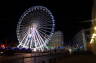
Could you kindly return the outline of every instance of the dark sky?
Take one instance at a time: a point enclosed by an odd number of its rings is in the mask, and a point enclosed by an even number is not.
[[[53,14],[55,18],[56,22],[56,31],[59,30],[61,30],[64,34],[64,38],[66,38],[66,40],[69,39],[73,38],[71,37],[73,36],[77,33],[76,32],[80,31],[83,28],[88,28],[90,25],[90,23],[81,23],[85,20],[87,20],[91,19],[91,14],[92,4],[92,0],[15,0],[11,1],[7,0],[0,0],[0,40],[6,40],[17,41],[16,34],[16,26],[19,19],[22,13],[27,9],[32,6],[39,5],[41,5],[47,7]]]

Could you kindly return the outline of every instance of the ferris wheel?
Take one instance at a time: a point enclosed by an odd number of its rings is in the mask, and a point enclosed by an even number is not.
[[[54,32],[55,25],[54,18],[52,14],[46,7],[42,6],[34,6],[25,11],[19,20],[18,25],[17,23],[17,28],[16,33],[17,31],[17,36],[19,43],[20,44],[16,47],[23,48],[29,48],[33,50],[34,51],[35,51],[39,50],[44,51],[45,47],[47,49],[48,48],[47,45]]]

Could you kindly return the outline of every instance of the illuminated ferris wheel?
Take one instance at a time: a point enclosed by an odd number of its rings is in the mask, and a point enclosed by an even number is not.
[[[16,47],[23,48],[29,48],[33,50],[34,51],[35,51],[39,50],[44,51],[45,47],[47,49],[48,48],[47,45],[50,39],[54,32],[54,28],[55,24],[53,15],[52,14],[46,7],[40,6],[34,6],[25,11],[19,20],[17,27],[17,31],[15,32],[17,32],[17,36],[19,43],[20,44]]]

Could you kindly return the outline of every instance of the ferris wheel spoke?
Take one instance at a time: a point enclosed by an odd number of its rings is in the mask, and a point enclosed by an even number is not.
[[[41,37],[39,33],[37,34],[39,38],[39,39],[43,45],[44,42],[45,43],[43,38]]]
[[[24,31],[25,32],[20,33],[25,36],[26,35],[28,35],[28,32]]]
[[[40,26],[36,29],[40,29],[51,30],[52,28],[52,26],[48,27],[49,26]]]
[[[50,36],[41,31],[39,31],[39,33],[45,40],[48,39],[49,40],[48,36],[49,37]],[[43,36],[41,35],[44,34]]]
[[[22,40],[19,42],[22,43],[27,37],[27,33]]]
[[[35,43],[34,34],[30,34],[32,35],[31,44],[32,47],[36,47],[35,46],[34,43],[35,45],[34,41]]]
[[[30,40],[30,48],[33,48],[34,47],[32,43],[33,43],[33,40]]]
[[[21,30],[19,31],[24,31],[28,30],[28,27],[24,28],[25,27],[20,27]]]
[[[37,47],[37,45],[35,37],[36,33],[34,33],[32,37],[34,41],[35,47]]]
[[[41,21],[41,23],[46,25],[47,24],[51,25],[52,24],[54,23],[50,22],[43,20],[45,21]]]
[[[49,20],[53,20],[51,18],[49,19],[45,18],[47,19],[41,21],[48,23],[54,23]]]
[[[44,44],[44,41],[41,37],[37,39],[41,40],[40,41],[40,46]]]
[[[49,33],[50,34],[51,33],[50,30],[40,29],[42,32]]]
[[[27,46],[26,45],[28,41],[28,35],[23,44],[23,46]]]
[[[49,20],[45,23],[52,24],[54,23],[49,21],[51,20]]]
[[[29,46],[30,45],[30,41],[29,37],[26,41],[27,42],[23,45],[28,46]],[[28,48],[29,48],[30,47],[28,47]]]
[[[42,34],[39,32],[40,35],[44,40],[48,38],[46,37]]]
[[[26,28],[27,27],[26,23],[21,24],[23,23],[21,23],[19,26],[21,29],[21,27],[25,27]]]
[[[19,33],[24,34],[22,33],[27,34],[28,34],[28,31],[23,30],[21,31],[20,29]]]
[[[35,37],[36,41],[38,44],[38,46],[42,45],[40,43],[40,39],[39,41],[37,34]]]
[[[29,29],[27,28],[29,27],[23,27],[25,26],[21,27],[20,28],[20,29],[25,30]]]
[[[40,41],[39,37],[37,33],[36,35],[38,46],[42,45],[41,40]]]
[[[41,31],[42,30],[38,30],[41,35],[43,34],[47,39],[49,37],[46,33]]]
[[[36,31],[35,29],[33,34],[32,32],[32,38],[33,38],[35,43],[35,47],[39,46],[38,45],[38,38],[36,38]]]
[[[40,35],[36,30],[37,34],[37,37],[39,41],[37,41],[41,46],[43,43],[42,37]]]
[[[40,29],[47,29],[51,30],[53,28],[45,27],[37,27]]]
[[[41,25],[37,25],[40,27],[52,27],[54,25],[47,24],[49,25],[43,24]]]

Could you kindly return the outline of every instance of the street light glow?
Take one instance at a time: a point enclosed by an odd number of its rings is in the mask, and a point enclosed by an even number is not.
[[[96,31],[96,25],[94,28],[94,31]]]
[[[91,39],[90,44],[93,44],[94,43],[94,39],[96,36],[96,32],[95,34],[96,30],[96,25],[94,28],[94,33],[92,35]]]

